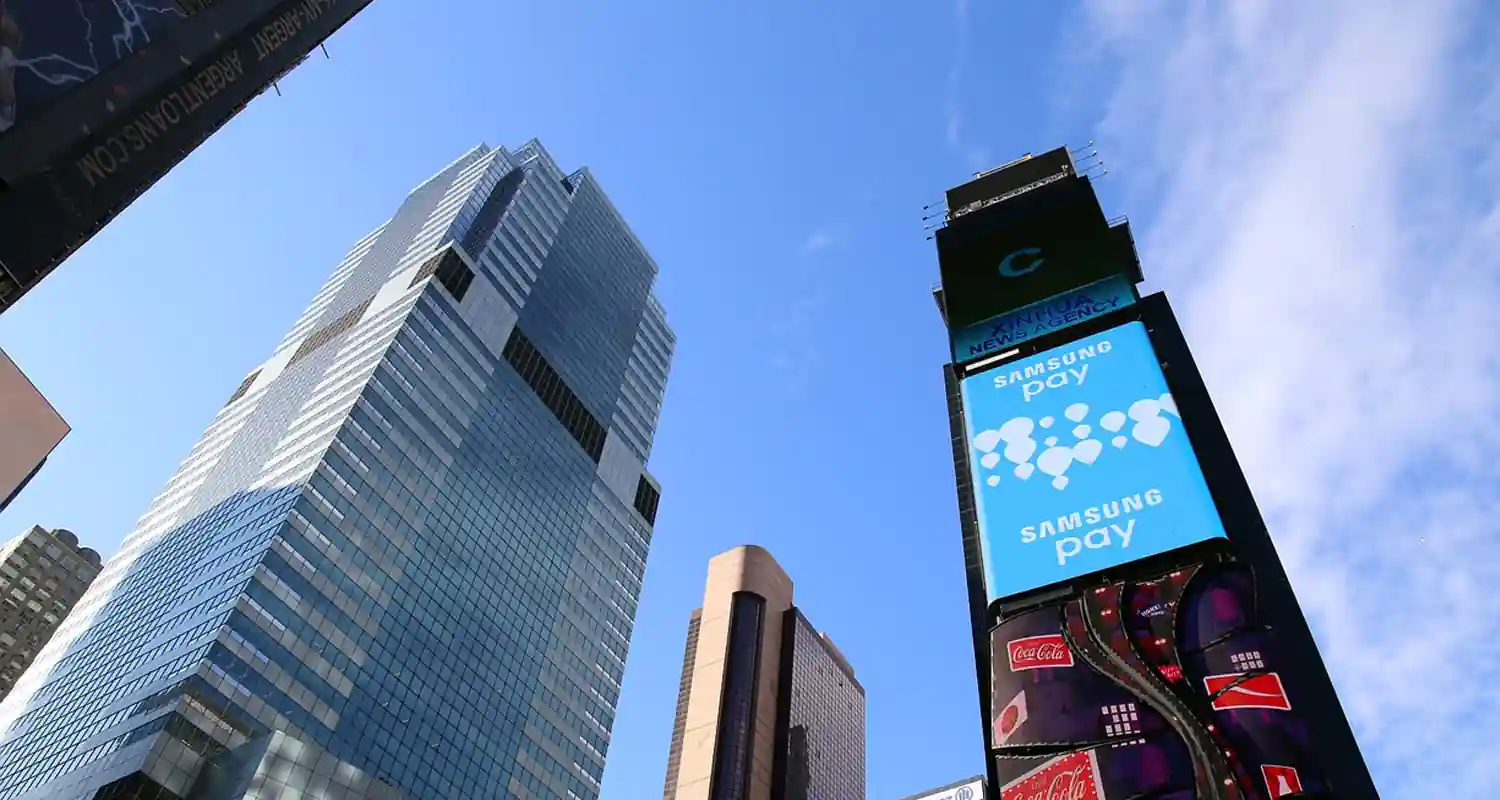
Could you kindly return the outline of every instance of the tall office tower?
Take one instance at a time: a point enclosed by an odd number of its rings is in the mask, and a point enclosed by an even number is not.
[[[769,553],[757,546],[741,546],[712,558],[702,607],[691,614],[663,800],[863,800],[866,789],[864,690],[847,660],[826,635],[817,631],[793,602],[793,583]]]
[[[415,190],[395,214],[355,246],[270,358],[244,380],[76,610],[0,709],[0,799],[100,798],[398,797],[426,799],[597,797],[660,490],[645,470],[675,339],[651,290],[657,267],[587,169],[564,175],[538,143],[511,150],[476,147]]]
[[[54,449],[70,431],[70,427],[47,400],[4,352],[0,349],[0,512],[4,509],[39,471]]]
[[[0,547],[0,637],[0,700],[6,696],[37,653],[47,642],[99,573],[101,564],[98,552],[80,545],[76,535],[64,529],[48,530],[35,525],[31,530]]]

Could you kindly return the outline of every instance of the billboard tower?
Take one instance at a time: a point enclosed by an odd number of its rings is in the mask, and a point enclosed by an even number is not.
[[[0,0],[0,314],[14,303],[247,104],[270,87],[371,0],[137,0],[62,4],[49,0]]]
[[[992,799],[1168,797],[1172,800],[1274,800],[1297,797],[1374,798],[1376,791],[1309,629],[1165,295],[1138,295],[1142,274],[1128,223],[1106,219],[1087,176],[1079,174],[1066,147],[1002,166],[948,192],[945,223],[935,232],[943,284],[934,292],[949,332],[952,361],[944,367]]]

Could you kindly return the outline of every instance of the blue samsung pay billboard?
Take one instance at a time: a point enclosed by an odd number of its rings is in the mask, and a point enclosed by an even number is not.
[[[965,378],[961,387],[987,594],[992,601],[1225,534],[1142,322],[1134,322]]]

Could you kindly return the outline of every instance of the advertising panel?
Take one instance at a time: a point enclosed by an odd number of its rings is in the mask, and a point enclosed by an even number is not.
[[[954,331],[952,335],[953,360],[957,364],[983,357],[996,355],[1020,343],[1062,330],[1133,304],[1136,296],[1130,281],[1122,275],[1117,275],[1027,306],[1012,312]]]
[[[96,77],[111,66],[151,43],[152,37],[210,3],[214,0],[131,0],[127,2],[56,2],[52,0],[5,0],[0,5],[0,140],[19,123],[25,122],[69,92]]]
[[[1066,146],[1035,156],[1028,156],[981,175],[976,179],[947,191],[945,196],[946,204],[951,218],[961,217],[987,203],[1000,201],[1037,187],[1052,179],[1058,179],[1074,174],[1074,164]]]
[[[973,213],[936,231],[936,237],[948,325],[956,330],[1126,271],[1132,256],[1122,252],[1086,179],[1069,178]]]
[[[1058,797],[1164,797],[1279,798],[1299,792],[1318,793],[1329,788],[1297,699],[1307,690],[1295,680],[1283,647],[1258,615],[1252,571],[1220,545],[1207,557],[1160,574],[1083,589],[1061,601],[1005,619],[991,631],[991,743],[1004,800]]]
[[[978,523],[985,588],[990,601],[1082,576],[1225,534],[1143,324],[1133,322],[968,377],[960,384]]]
[[[70,427],[4,352],[0,350],[0,509],[18,491],[69,432]]]
[[[17,287],[1,303],[12,303],[47,272],[91,236],[265,88],[367,4],[371,0],[290,0],[280,3],[243,28],[239,36],[221,42],[170,83],[60,156],[51,170],[29,176],[0,193],[0,265]]]

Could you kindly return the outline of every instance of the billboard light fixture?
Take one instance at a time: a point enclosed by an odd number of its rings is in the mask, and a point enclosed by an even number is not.
[[[1019,354],[1020,348],[1014,348],[996,355],[985,358],[963,366],[963,368],[966,374],[973,372],[995,363]]]

